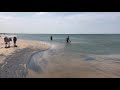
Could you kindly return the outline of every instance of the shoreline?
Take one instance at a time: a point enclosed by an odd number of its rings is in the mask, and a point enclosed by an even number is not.
[[[12,48],[4,48],[4,43],[2,42],[0,42],[0,78],[119,78],[120,76],[120,67],[119,69],[120,63],[120,57],[117,57],[120,55],[115,55],[114,57],[111,55],[102,55],[86,54],[78,53],[76,58],[73,58],[72,53],[66,53],[66,54],[63,52],[58,54],[57,55],[55,50],[55,55],[52,50],[52,49],[56,49],[54,45],[42,41],[30,40],[25,40],[19,39],[17,42],[18,47],[13,47],[11,43]],[[46,51],[47,52],[49,52],[49,56],[47,57]],[[35,56],[40,52],[40,56],[38,55],[39,57]],[[33,70],[36,69],[40,70],[40,72],[36,71]],[[33,62],[29,67],[29,65],[32,60]],[[33,69],[31,69],[31,66],[32,65],[33,65]],[[35,60],[35,65],[37,66],[34,66],[34,60]],[[38,58],[38,61],[36,61],[36,58]],[[1,37],[0,40],[2,41]],[[43,55],[44,53],[44,57]]]
[[[27,71],[28,73],[27,68],[28,70],[27,66],[29,63],[30,57],[38,52],[47,50],[51,47],[50,44],[49,44],[45,42],[37,41],[29,40],[25,40],[19,39],[17,42],[18,47],[14,47],[14,49],[11,44],[11,48],[4,48],[4,43],[2,42],[2,45],[0,42],[0,78],[22,78],[26,77]],[[1,42],[2,40],[0,37]]]

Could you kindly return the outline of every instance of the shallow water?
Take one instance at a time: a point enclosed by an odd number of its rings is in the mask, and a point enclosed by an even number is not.
[[[53,35],[53,41],[49,41],[49,36],[51,35],[41,35],[37,34],[39,35],[21,35],[19,36],[20,38],[36,40],[40,41],[44,41],[51,44],[52,48],[46,51],[35,54],[31,59],[29,65],[30,70],[31,70],[34,72],[35,76],[29,76],[32,77],[120,77],[120,35],[69,35],[71,40],[72,42],[67,44],[65,41],[65,39],[68,35]],[[80,72],[84,72],[86,74],[84,74]]]
[[[91,35],[79,35],[81,34],[73,35],[69,35],[71,40],[71,44],[68,44],[66,45],[66,38],[68,35],[59,34],[57,35],[53,35],[53,39],[52,43],[49,39],[50,35],[45,34],[41,35],[43,34],[32,34],[28,35],[18,35],[18,38],[29,39],[48,42],[48,43],[61,44],[58,46],[63,45],[67,47],[62,47],[64,48],[66,52],[71,52],[75,53],[77,52],[91,54],[99,54],[103,55],[104,53],[104,55],[109,54],[107,55],[112,54],[120,54],[120,35],[95,35],[97,34],[93,35],[95,34]]]

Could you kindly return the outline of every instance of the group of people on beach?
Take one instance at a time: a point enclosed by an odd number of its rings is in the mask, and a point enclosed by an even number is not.
[[[10,48],[10,43],[12,40],[12,38],[9,38],[5,36],[4,39],[5,44],[5,48]],[[13,38],[14,47],[17,47],[16,43],[17,39],[18,38],[14,37]],[[68,43],[71,42],[69,36],[66,38],[66,42]],[[53,39],[53,37],[51,35],[50,38],[51,42]]]
[[[71,42],[69,36],[66,38],[66,42],[68,43]],[[53,39],[53,37],[51,35],[50,38],[51,42]]]
[[[12,38],[4,37],[5,47],[6,48],[10,48],[10,43],[12,40]],[[18,38],[14,37],[13,38],[14,47],[17,47],[16,43],[17,39]]]

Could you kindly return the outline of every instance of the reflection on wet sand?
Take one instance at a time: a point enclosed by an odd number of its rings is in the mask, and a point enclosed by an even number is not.
[[[75,53],[69,52],[69,53],[64,51],[64,47],[62,50],[62,48],[58,49],[53,48],[46,51],[38,53],[32,57],[31,62],[30,68],[29,70],[28,77],[37,78],[116,78],[120,77],[120,65],[119,60],[120,62],[120,57],[118,54],[117,56],[113,55],[112,56],[110,55],[97,55],[91,54],[79,53]],[[113,56],[115,58],[112,58]]]

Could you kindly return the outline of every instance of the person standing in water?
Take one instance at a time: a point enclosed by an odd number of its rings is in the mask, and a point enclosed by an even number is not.
[[[51,42],[53,39],[52,35],[50,38]]]
[[[67,43],[71,41],[70,40],[69,35],[66,39],[66,41]]]

